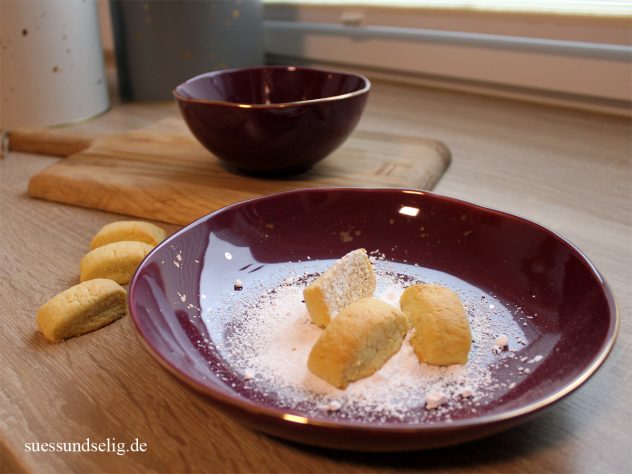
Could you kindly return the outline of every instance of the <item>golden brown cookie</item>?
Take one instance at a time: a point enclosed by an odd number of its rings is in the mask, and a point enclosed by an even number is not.
[[[128,241],[120,241],[104,245],[96,248],[87,253],[81,260],[80,265],[80,280],[84,281],[97,278],[104,278],[111,279],[120,284],[125,284],[129,282],[139,264],[152,249],[152,246],[144,242]]]
[[[43,305],[38,311],[36,316],[38,328],[48,340],[56,342],[98,329],[120,318],[126,314],[126,290],[114,281],[106,279],[94,279],[80,283],[59,293]]]
[[[408,320],[400,310],[375,298],[364,298],[345,307],[330,323],[313,346],[308,359],[308,368],[314,374],[334,386],[344,389],[351,382],[371,375],[381,368],[387,360],[399,350],[408,330]]]
[[[326,327],[330,321],[342,308],[358,300],[372,295],[376,287],[376,278],[365,249],[357,249],[347,254],[336,262],[305,289],[303,293],[306,306],[312,322],[322,327]]]
[[[118,221],[104,225],[94,236],[90,244],[90,250],[111,243],[121,241],[135,241],[144,242],[152,246],[156,245],[166,238],[166,234],[165,230],[158,226],[148,222],[140,221]]]
[[[465,310],[458,296],[453,291],[446,287],[432,284],[417,284],[406,289],[400,299],[400,305],[402,310],[410,319],[414,332],[411,338],[411,343],[420,361],[430,364],[443,366],[455,364],[466,364],[471,346],[472,337]]]

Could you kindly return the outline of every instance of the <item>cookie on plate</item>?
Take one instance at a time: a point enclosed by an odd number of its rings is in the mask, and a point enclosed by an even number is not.
[[[313,346],[308,359],[308,368],[312,373],[336,387],[343,389],[351,382],[371,375],[381,368],[387,360],[399,351],[409,327],[408,319],[399,309],[374,298],[364,298],[345,307],[330,323]]]
[[[417,284],[407,288],[400,298],[400,305],[402,310],[410,319],[414,332],[411,338],[411,343],[420,361],[429,364],[443,366],[467,363],[472,341],[472,335],[465,310],[457,294],[447,287],[433,284]]]
[[[306,288],[303,293],[306,306],[312,322],[320,327],[326,327],[334,316],[343,308],[351,303],[372,295],[376,287],[376,278],[365,249],[357,249],[345,255],[337,261]]]

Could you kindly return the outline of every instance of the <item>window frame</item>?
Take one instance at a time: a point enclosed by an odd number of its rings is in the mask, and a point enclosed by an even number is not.
[[[273,63],[315,63],[357,69],[375,77],[468,90],[498,95],[522,97],[531,100],[562,103],[628,115],[632,101],[632,35],[630,18],[611,16],[578,15],[424,8],[383,7],[356,5],[317,5],[298,2],[293,3],[268,1],[264,5],[264,33],[266,52]]]

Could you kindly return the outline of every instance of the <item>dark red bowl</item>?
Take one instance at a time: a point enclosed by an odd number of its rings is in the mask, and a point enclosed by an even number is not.
[[[158,246],[141,264],[130,285],[129,304],[131,316],[142,341],[157,360],[188,387],[245,425],[283,438],[325,447],[382,451],[419,449],[450,445],[486,436],[527,420],[578,388],[599,368],[613,346],[618,327],[618,314],[613,297],[602,276],[580,251],[559,235],[526,219],[443,196],[412,190],[378,189],[313,189],[277,194],[232,205],[201,218]],[[264,400],[255,397],[239,374],[232,372],[215,346],[216,334],[201,321],[201,293],[219,299],[234,297],[233,282],[239,277],[245,290],[269,286],[265,276],[287,264],[300,271],[308,256],[313,260],[337,258],[354,248],[380,249],[390,261],[407,262],[411,272],[422,273],[439,270],[454,277],[455,290],[469,283],[507,306],[521,309],[515,315],[527,341],[520,355],[530,358],[543,356],[537,368],[517,381],[515,387],[496,392],[474,413],[465,410],[452,413],[452,419],[426,423],[393,422],[375,423],[360,419],[342,419],[333,412],[311,417],[299,411],[287,409],[272,395]],[[495,376],[508,379],[508,368],[495,367]]]
[[[294,66],[268,66],[244,69],[223,70],[206,73],[191,79],[176,87],[174,94],[186,123],[200,143],[227,165],[247,173],[284,175],[305,171],[324,158],[342,144],[358,123],[367,100],[370,84],[368,79],[360,75]]]

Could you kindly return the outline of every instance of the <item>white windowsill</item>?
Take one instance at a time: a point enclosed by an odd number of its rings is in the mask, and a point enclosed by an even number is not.
[[[444,12],[410,9],[334,6],[269,5],[265,7],[264,27],[266,50],[271,60],[278,63],[318,63],[362,70],[370,75],[396,80],[562,104],[626,115],[631,114],[632,78],[630,28],[625,19],[553,17],[545,15],[485,14],[470,11]]]

